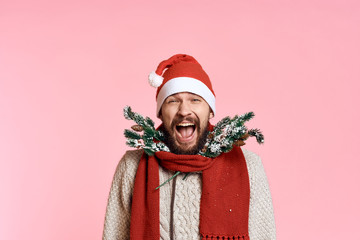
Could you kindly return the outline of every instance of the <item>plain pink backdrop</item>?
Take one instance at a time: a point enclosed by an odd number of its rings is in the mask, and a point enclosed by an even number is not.
[[[125,149],[123,130],[133,124],[122,117],[122,108],[129,104],[136,111],[155,119],[155,90],[147,84],[147,75],[156,68],[158,63],[176,53],[186,53],[194,56],[209,74],[217,96],[217,115],[213,123],[225,116],[254,111],[256,116],[247,126],[262,128],[266,141],[261,147],[251,138],[245,147],[261,155],[268,176],[274,203],[278,240],[321,239],[358,239],[360,207],[359,176],[359,141],[360,19],[360,5],[358,1],[331,0],[279,1],[84,1],[49,1],[1,0],[0,5],[0,239],[9,240],[25,239],[52,240],[101,238],[108,193],[115,168]]]

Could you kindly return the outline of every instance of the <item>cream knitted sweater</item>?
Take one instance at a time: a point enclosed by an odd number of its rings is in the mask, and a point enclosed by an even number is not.
[[[179,239],[189,240],[194,239],[200,239],[199,228],[199,217],[201,190],[201,173],[192,173],[183,181],[184,174],[180,174],[176,178],[160,188],[160,234],[162,240]],[[106,212],[103,235],[103,240],[116,240],[129,239],[129,234],[131,203],[132,194],[137,167],[143,150],[127,151],[119,163],[114,175],[108,201]],[[271,197],[267,180],[260,157],[254,153],[242,148],[246,160],[250,181],[249,235],[251,240],[275,240],[275,224]],[[163,183],[175,173],[159,166],[159,171],[160,183]]]

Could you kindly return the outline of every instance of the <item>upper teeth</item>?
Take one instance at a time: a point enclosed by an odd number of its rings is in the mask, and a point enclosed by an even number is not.
[[[179,126],[184,127],[188,126],[192,126],[195,124],[191,123],[181,123],[176,126]]]

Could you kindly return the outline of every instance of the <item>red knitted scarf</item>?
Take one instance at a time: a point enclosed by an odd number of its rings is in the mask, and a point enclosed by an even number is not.
[[[144,153],[141,157],[136,176],[132,202],[130,234],[130,239],[138,240],[149,239],[160,240],[159,191],[154,189],[159,186],[159,165],[172,171],[191,172],[195,172],[202,171],[202,192],[200,206],[200,233],[202,239],[236,239],[249,240],[248,231],[248,219],[250,194],[249,179],[245,159],[240,147],[234,147],[232,151],[224,153],[213,159],[200,156],[201,155],[178,155],[167,152],[158,152],[153,156],[148,156]]]

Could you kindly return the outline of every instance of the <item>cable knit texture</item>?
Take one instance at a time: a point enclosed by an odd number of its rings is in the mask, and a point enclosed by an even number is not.
[[[201,173],[190,173],[184,181],[185,174],[180,174],[172,181],[160,188],[160,231],[161,239],[167,240],[174,239],[200,239],[199,228],[199,223],[201,188]],[[103,235],[103,240],[116,240],[129,239],[130,214],[131,210],[131,201],[136,171],[143,150],[128,150],[119,163],[114,175],[108,201],[106,212]],[[250,240],[275,240],[276,238],[274,217],[271,197],[266,175],[259,156],[247,150],[242,149],[244,154],[248,170],[250,185],[249,233]],[[160,183],[164,182],[175,173],[159,166],[159,171]]]

